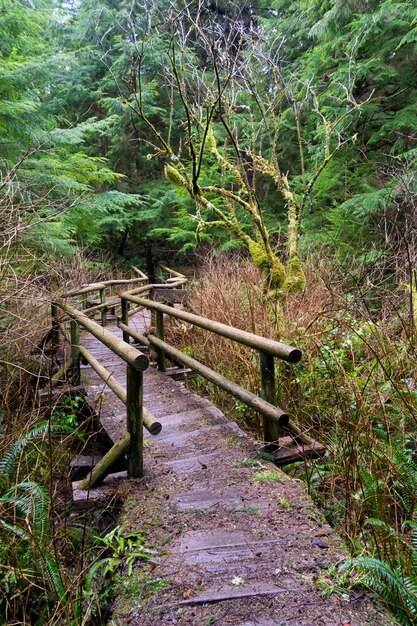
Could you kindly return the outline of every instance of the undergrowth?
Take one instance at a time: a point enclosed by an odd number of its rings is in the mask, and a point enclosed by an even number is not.
[[[34,420],[21,436],[13,436],[0,457],[0,577],[2,581],[0,592],[0,625],[20,624],[38,626],[62,624],[73,626],[104,624],[110,615],[113,599],[114,580],[121,574],[129,577],[141,561],[149,561],[154,554],[145,535],[138,531],[128,532],[120,526],[114,526],[116,510],[97,510],[79,514],[71,510],[71,504],[65,492],[65,481],[59,476],[68,475],[69,451],[73,453],[74,437],[84,438],[75,419],[81,400],[77,397],[73,405],[66,399],[55,407],[46,421]]]
[[[300,348],[303,353],[303,360],[295,366],[277,362],[276,399],[302,429],[326,446],[326,456],[318,461],[289,466],[288,473],[304,478],[316,503],[320,504],[328,520],[342,533],[353,555],[361,555],[361,559],[351,562],[350,566],[369,573],[363,580],[385,599],[408,625],[413,623],[414,608],[403,598],[400,610],[388,593],[382,593],[390,568],[397,573],[397,582],[414,589],[415,575],[410,554],[415,555],[407,520],[412,520],[417,503],[417,397],[413,313],[404,285],[385,287],[384,280],[370,289],[365,275],[361,278],[356,270],[356,282],[341,275],[329,261],[312,260],[307,268],[307,287],[305,293],[290,297],[285,304],[283,316],[265,300],[260,276],[250,264],[238,257],[221,256],[206,262],[199,277],[189,290],[189,309],[198,314],[267,337],[275,338]],[[245,347],[188,325],[171,321],[169,331],[172,342],[194,357],[255,393],[260,392],[258,355]],[[197,384],[219,404],[253,431],[261,434],[261,424],[258,416],[200,379]]]

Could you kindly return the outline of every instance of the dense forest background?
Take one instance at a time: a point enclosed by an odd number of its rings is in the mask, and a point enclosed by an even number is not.
[[[0,0],[0,314],[1,440],[0,483],[1,491],[0,535],[14,550],[0,548],[0,566],[7,575],[6,595],[0,597],[0,623],[12,623],[53,623],[59,613],[66,623],[80,624],[99,613],[103,592],[84,584],[85,562],[78,571],[74,557],[59,560],[55,542],[77,545],[44,525],[60,510],[48,485],[47,452],[33,471],[33,440],[47,447],[45,424],[32,403],[34,387],[51,373],[29,355],[44,327],[51,294],[137,265],[153,276],[157,262],[170,262],[197,276],[190,290],[191,307],[223,322],[291,342],[303,349],[304,359],[298,369],[283,369],[277,396],[306,431],[325,443],[329,453],[321,462],[289,470],[303,477],[331,523],[339,528],[356,559],[326,583],[329,590],[358,582],[370,586],[390,604],[403,624],[413,624],[417,610],[417,554],[415,508],[417,504],[417,402],[415,359],[417,312],[417,135],[417,6],[414,0],[215,1],[137,0]],[[250,356],[205,343],[173,328],[184,349],[217,366],[221,355],[223,372],[259,391]],[[228,407],[254,431],[257,422],[236,404]],[[30,538],[22,528],[24,518],[32,516],[36,533]],[[58,412],[68,428],[68,412]],[[22,494],[16,517],[16,493]]]
[[[402,254],[413,249],[412,175],[415,144],[415,7],[413,2],[273,3],[267,8],[257,2],[194,3],[187,10],[169,2],[119,3],[104,2],[44,3],[5,2],[2,9],[1,156],[4,192],[10,184],[40,209],[25,213],[26,224],[42,219],[42,227],[33,224],[28,235],[32,247],[47,247],[58,255],[72,255],[79,246],[92,250],[107,249],[114,258],[143,259],[148,246],[158,258],[184,254],[202,244],[222,250],[243,246],[239,233],[225,227],[213,207],[201,206],[183,184],[175,188],[163,171],[168,163],[201,187],[235,187],[235,195],[245,197],[231,165],[244,165],[245,184],[254,192],[275,249],[283,246],[287,230],[288,199],[271,171],[272,164],[286,178],[297,207],[302,253],[324,246],[344,257],[355,257],[357,266],[378,265],[381,280],[405,271]],[[254,218],[233,198],[240,225],[250,236]],[[220,209],[219,194],[207,191],[204,196]]]

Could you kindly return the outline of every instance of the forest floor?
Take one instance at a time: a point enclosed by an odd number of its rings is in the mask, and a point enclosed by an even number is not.
[[[345,590],[338,586],[337,565],[348,556],[341,539],[326,522],[311,500],[303,483],[287,476],[259,454],[261,444],[247,435],[208,401],[189,392],[183,385],[150,367],[145,374],[144,405],[163,425],[162,433],[154,437],[145,432],[145,474],[142,479],[128,480],[122,475],[107,479],[107,489],[123,496],[122,523],[125,529],[144,532],[148,546],[157,551],[154,559],[136,564],[131,576],[119,576],[111,625],[153,626],[184,625],[209,626],[339,626],[392,625],[397,623],[365,593]],[[100,395],[101,422],[113,440],[125,432],[124,407],[91,371],[85,370],[85,381],[90,394]],[[122,383],[125,379],[125,366],[90,337],[84,336],[83,343],[100,358]],[[138,316],[129,322],[142,331],[143,322]],[[108,326],[109,331],[119,332],[115,326]]]

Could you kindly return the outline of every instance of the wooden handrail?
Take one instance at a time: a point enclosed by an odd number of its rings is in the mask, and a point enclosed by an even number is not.
[[[72,325],[71,340],[71,364],[76,363],[80,353],[115,393],[127,405],[128,431],[130,435],[115,444],[115,453],[120,454],[129,446],[141,451],[140,456],[130,453],[129,475],[142,476],[142,433],[134,417],[139,407],[143,422],[150,432],[157,434],[161,427],[141,405],[142,384],[141,373],[148,365],[147,357],[129,345],[129,336],[148,347],[152,347],[157,351],[159,369],[164,372],[166,357],[191,369],[240,400],[263,416],[264,440],[270,442],[278,441],[281,427],[286,428],[302,442],[307,444],[316,443],[290,421],[287,413],[275,404],[275,357],[291,363],[298,363],[303,355],[298,348],[191,313],[151,300],[154,291],[179,288],[189,281],[183,274],[164,265],[159,266],[172,275],[166,282],[143,285],[123,292],[120,296],[120,302],[113,297],[106,302],[105,290],[108,286],[129,284],[144,281],[146,277],[137,267],[131,267],[140,277],[128,280],[105,281],[86,286],[68,295],[84,295],[91,291],[100,291],[101,303],[86,308],[86,297],[84,297],[84,311],[79,311],[61,299],[52,305],[53,312],[58,307],[78,323]],[[261,398],[164,341],[164,315],[181,320],[258,351],[260,359],[261,387]],[[100,363],[83,347],[79,345],[78,324],[90,332],[128,363],[126,391]],[[129,316],[143,308],[154,312],[155,317],[156,333],[145,336],[129,328]],[[106,310],[121,306],[121,315],[117,324],[123,333],[123,342],[86,315],[101,311],[102,325],[106,323]],[[129,311],[130,304],[137,305]],[[57,334],[52,330],[52,339]],[[92,473],[89,485],[94,479]],[[96,474],[101,475],[102,467]]]
[[[173,275],[174,277],[185,278],[186,278],[185,275],[163,264],[159,264],[160,269],[161,268],[168,273]]]
[[[105,289],[106,285],[103,281],[98,283],[93,283],[77,290],[74,290],[66,293],[61,296],[65,298],[74,296],[78,295],[87,294],[96,291],[100,291],[101,289]]]
[[[274,420],[277,420],[280,426],[287,426],[289,419],[285,411],[265,401],[254,394],[248,391],[236,383],[219,374],[214,370],[204,365],[195,359],[185,354],[159,338],[151,334],[143,335],[131,329],[124,324],[119,322],[120,329],[128,333],[136,340],[147,346],[153,346],[165,352],[175,360],[190,368],[211,382],[212,382],[249,406],[259,413]]]
[[[62,328],[65,339],[70,340],[71,350],[71,358],[69,362],[72,367],[75,383],[80,384],[80,356],[82,355],[107,385],[122,401],[126,407],[127,431],[129,435],[127,448],[128,452],[128,475],[136,478],[143,476],[143,425],[153,434],[158,434],[162,427],[143,407],[143,371],[148,367],[149,363],[147,356],[123,341],[89,318],[85,313],[74,308],[64,300],[60,299],[52,303],[51,307],[52,319],[52,337],[55,346],[60,326],[58,316],[58,309],[62,309],[71,319],[71,333],[69,337],[66,330]],[[79,326],[84,328],[127,363],[126,380],[126,390],[113,376],[85,347],[80,345],[79,336]],[[85,482],[88,488],[93,487],[110,471],[112,462],[125,448],[116,442],[113,452],[106,457],[110,464],[104,468],[103,462],[97,472],[91,471]]]
[[[144,282],[148,278],[138,277],[134,277],[136,278],[126,279],[115,279],[103,281],[104,286],[111,286],[115,285],[128,284],[140,282]]]
[[[143,354],[114,335],[97,323],[87,317],[83,312],[76,309],[63,300],[57,300],[56,305],[66,312],[70,317],[74,319],[100,341],[126,362],[129,365],[137,371],[143,371],[148,368],[149,362],[147,356]]]
[[[133,295],[129,292],[122,292],[121,298],[137,304],[149,309],[154,310],[197,326],[257,350],[265,352],[273,356],[292,363],[298,363],[302,356],[301,351],[294,347],[266,338],[251,333],[222,323],[159,303]]]
[[[129,329],[129,302],[155,312],[156,336],[148,334],[148,342],[156,349],[159,371],[165,371],[165,356],[168,355],[173,360],[187,366],[257,411],[263,416],[263,428],[264,440],[270,442],[278,441],[280,434],[280,426],[284,425],[300,439],[307,443],[311,443],[310,438],[303,435],[296,425],[290,422],[287,414],[276,405],[275,376],[275,357],[293,364],[300,361],[302,354],[299,349],[237,328],[136,295],[144,291],[137,290],[121,293],[121,302],[122,316],[119,325],[123,332],[123,340],[129,343],[129,336],[135,337]],[[164,315],[176,318],[247,346],[259,352],[261,381],[261,398],[252,393],[178,350],[164,341]],[[165,288],[172,287],[188,279],[179,277],[177,283],[171,282]],[[136,333],[136,339],[143,341],[143,337]]]
[[[155,290],[162,289],[174,289],[188,283],[188,278],[177,278],[174,282],[159,283],[144,285],[132,290],[127,291],[129,292],[123,292],[121,295],[122,297],[125,293],[129,293],[131,295],[136,295],[144,293],[149,292],[153,289]]]
[[[152,434],[158,434],[163,426],[143,406],[143,382],[142,373],[149,365],[148,357],[104,329],[108,309],[114,313],[114,307],[123,305],[123,301],[119,301],[113,297],[106,300],[106,290],[117,285],[127,286],[148,281],[148,276],[133,265],[132,270],[139,275],[129,279],[118,279],[101,281],[70,291],[51,304],[52,326],[48,338],[56,349],[58,343],[58,334],[60,329],[71,348],[71,356],[53,378],[53,384],[57,384],[70,368],[73,373],[73,381],[80,382],[80,355],[84,358],[107,385],[126,406],[127,422],[127,435],[117,442],[102,461],[85,480],[83,484],[93,487],[105,476],[114,460],[128,451],[128,472],[130,476],[138,477],[143,475],[143,441],[142,426],[146,427]],[[79,326],[84,328],[127,363],[126,382],[126,389],[115,379],[111,372],[102,365],[79,341]],[[172,289],[186,283],[187,279],[180,273],[164,267],[165,270],[176,276],[168,282],[141,286],[128,292],[148,295],[152,289],[165,288]],[[100,292],[100,302],[87,307],[87,293]],[[58,318],[58,308],[66,314],[64,318],[72,323],[70,335]],[[72,306],[64,298],[82,296],[82,311]],[[87,316],[87,315],[101,312],[101,326]],[[128,320],[129,310],[125,316]]]
[[[133,269],[140,274],[138,277],[127,279],[111,279],[89,284],[82,287],[78,289],[62,294],[64,298],[80,295],[86,294],[101,290],[107,287],[111,287],[117,285],[125,285],[140,282],[144,282],[148,280],[148,277],[136,267],[132,266],[132,270]]]

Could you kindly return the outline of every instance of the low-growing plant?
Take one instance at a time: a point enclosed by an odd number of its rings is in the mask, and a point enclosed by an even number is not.
[[[278,471],[274,470],[269,470],[265,469],[257,473],[256,473],[253,479],[256,482],[264,483],[265,482],[283,482],[287,479],[283,474]]]
[[[417,523],[413,521],[408,521],[404,524],[411,529],[410,542],[405,541],[404,537],[400,535],[396,529],[382,523],[378,520],[369,520],[368,523],[376,526],[383,527],[386,532],[397,537],[398,542],[402,544],[409,557],[395,563],[390,563],[384,560],[367,556],[359,557],[345,561],[339,568],[341,573],[350,573],[353,578],[350,582],[355,585],[369,588],[388,605],[401,624],[405,626],[415,626],[417,614]]]
[[[56,604],[65,603],[67,598],[66,588],[52,538],[52,528],[50,522],[50,497],[47,489],[36,482],[28,480],[18,481],[17,477],[22,455],[34,443],[44,440],[48,433],[62,433],[65,428],[47,423],[42,423],[12,443],[0,461],[0,484],[4,492],[0,497],[0,536],[2,537],[0,553],[0,568],[4,582],[3,589],[0,599],[0,621],[19,615],[23,620],[30,615],[33,622],[40,625],[46,623],[55,610]]]
[[[104,545],[106,551],[111,553],[109,555],[99,559],[90,569],[86,581],[86,590],[89,591],[93,580],[99,569],[102,576],[114,575],[122,570],[124,575],[131,576],[133,571],[134,566],[144,560],[150,560],[157,552],[147,547],[145,541],[145,535],[139,531],[127,531],[120,525],[118,525],[103,537],[95,538]]]

